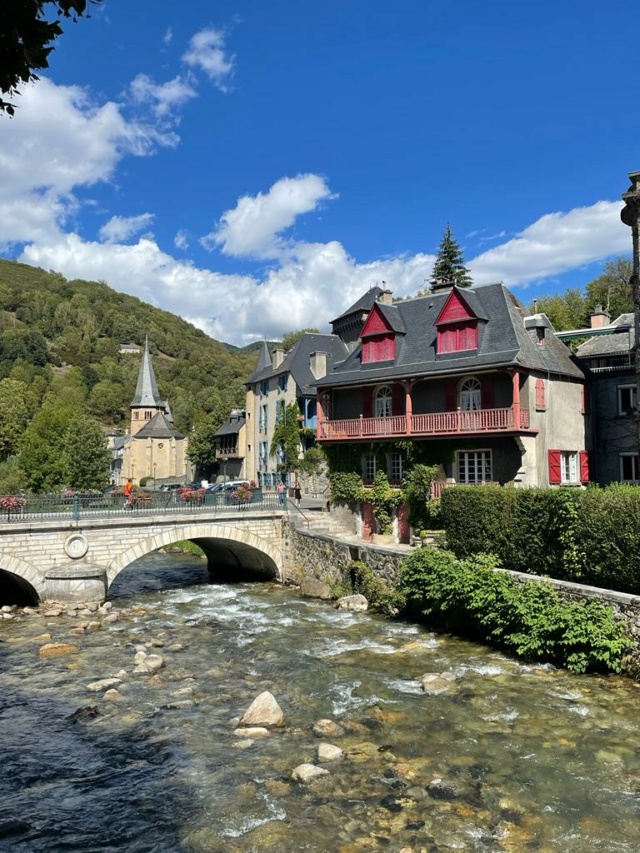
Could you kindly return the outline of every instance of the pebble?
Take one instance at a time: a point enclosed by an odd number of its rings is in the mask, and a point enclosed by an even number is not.
[[[300,764],[292,772],[292,777],[294,780],[304,784],[311,782],[323,776],[329,775],[329,771],[316,765],[307,763]]]
[[[103,698],[105,701],[118,702],[123,701],[124,698],[120,692],[114,688],[108,690],[104,693]]]
[[[317,752],[318,762],[331,762],[341,760],[344,756],[344,751],[340,748],[334,745],[327,743],[322,743],[318,745]]]
[[[39,655],[42,657],[54,657],[79,653],[79,648],[77,645],[64,643],[58,643],[54,642],[52,643],[48,643],[42,646],[39,650]]]
[[[92,682],[87,685],[88,689],[93,692],[98,692],[110,688],[114,687],[122,682],[122,678],[113,677]]]
[[[322,719],[317,721],[313,728],[313,733],[319,737],[329,737],[334,738],[343,736],[345,732],[344,728],[340,725],[332,720],[328,719]]]

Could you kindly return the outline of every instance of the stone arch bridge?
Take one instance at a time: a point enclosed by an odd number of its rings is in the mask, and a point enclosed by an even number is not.
[[[253,577],[285,580],[286,520],[288,513],[283,510],[254,510],[247,507],[236,511],[220,513],[202,511],[176,514],[165,513],[149,514],[126,513],[116,516],[33,520],[17,517],[0,523],[0,577],[17,587],[28,599],[42,601],[103,601],[110,586],[121,571],[142,556],[181,540],[190,540],[199,545],[206,555],[211,575],[237,580]]]

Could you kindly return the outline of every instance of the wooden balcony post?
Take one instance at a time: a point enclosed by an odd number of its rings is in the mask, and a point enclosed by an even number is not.
[[[360,414],[359,419],[359,436],[361,437],[363,434],[363,416],[364,415]]]
[[[519,371],[514,369],[512,374],[513,394],[512,404],[513,412],[514,426],[516,429],[520,429],[520,413],[521,409],[520,400],[520,390]]]
[[[406,424],[405,431],[407,435],[412,435],[412,418],[413,414],[412,409],[412,398],[411,394],[414,383],[412,380],[406,380],[402,383],[405,390],[405,414]]]
[[[317,421],[316,425],[317,429],[317,434],[318,438],[324,438],[324,431],[323,427],[324,421],[324,411],[322,401],[323,393],[327,393],[321,391],[317,396],[317,400],[316,404],[317,412],[316,410]]]

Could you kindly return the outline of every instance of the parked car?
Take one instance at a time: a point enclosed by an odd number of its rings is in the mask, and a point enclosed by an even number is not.
[[[160,491],[167,492],[175,491],[181,488],[185,488],[183,483],[165,483],[160,486]]]
[[[230,481],[216,483],[209,486],[207,490],[209,493],[214,492],[225,492],[234,490],[241,485],[249,485],[248,480],[228,480]]]

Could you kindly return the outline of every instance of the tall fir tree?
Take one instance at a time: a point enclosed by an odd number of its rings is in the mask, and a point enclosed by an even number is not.
[[[433,291],[440,288],[450,287],[455,284],[460,287],[470,287],[473,283],[469,271],[465,266],[463,253],[458,243],[453,237],[450,224],[447,223],[430,279]]]

